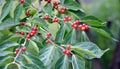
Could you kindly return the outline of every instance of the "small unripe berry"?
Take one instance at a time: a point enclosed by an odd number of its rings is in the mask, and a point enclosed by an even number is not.
[[[26,47],[24,47],[26,46],[22,47],[22,51],[26,51]]]
[[[16,30],[15,33],[18,34],[20,33]]]
[[[30,16],[30,10],[27,10],[25,14],[27,17]]]

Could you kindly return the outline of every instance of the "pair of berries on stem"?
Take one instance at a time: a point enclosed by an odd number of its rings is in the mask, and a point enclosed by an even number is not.
[[[88,30],[88,28],[89,28],[87,24],[83,23],[81,24],[80,20],[75,20],[75,22],[71,23],[71,26],[74,28],[78,28],[83,31]]]
[[[24,46],[21,48],[24,53],[26,51],[26,47]],[[15,49],[15,53],[17,53],[21,50],[18,48],[17,48]]]
[[[50,38],[52,34],[49,32],[47,33],[46,34],[46,38],[49,38]],[[50,44],[51,43],[49,39],[47,39],[45,42],[46,44]]]
[[[66,49],[63,49],[63,54],[68,55],[72,54],[71,53],[70,51],[71,47],[70,45],[66,45]]]

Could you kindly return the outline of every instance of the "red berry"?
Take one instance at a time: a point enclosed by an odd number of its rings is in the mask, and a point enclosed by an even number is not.
[[[71,49],[71,46],[70,45],[66,45],[66,49],[69,49],[67,50]]]
[[[63,50],[63,54],[70,55],[70,51],[65,49]]]
[[[24,0],[20,0],[21,3],[24,3]]]
[[[88,30],[88,25],[84,24],[82,24],[78,26],[79,29],[83,31],[86,30]]]
[[[80,21],[79,20],[75,20],[75,24],[78,24],[76,25],[80,24]]]
[[[73,23],[71,23],[71,25],[73,28],[77,28],[79,26],[77,24]]]
[[[50,40],[46,40],[46,44],[50,44],[51,43]]]
[[[30,10],[27,10],[26,12],[26,16],[29,16],[30,14]]]
[[[18,53],[19,52],[19,48],[16,48],[15,51],[15,53]]]
[[[26,51],[26,47],[24,47],[26,46],[22,47],[22,51]]]
[[[52,1],[50,0],[43,0],[49,3]]]
[[[66,54],[66,49],[65,50],[64,48],[63,53]]]
[[[56,18],[54,18],[53,17],[52,22],[58,22],[60,21]]]
[[[63,13],[64,13],[66,9],[67,8],[63,6],[58,8],[58,12]]]
[[[20,22],[20,26],[25,26],[25,22]]]
[[[16,30],[15,33],[18,34],[20,33]]]
[[[24,32],[20,32],[21,35],[24,35]]]
[[[64,22],[69,21],[72,19],[68,16],[66,16],[63,18]]]
[[[66,55],[70,55],[70,51],[68,50],[66,50]]]
[[[43,18],[43,19],[48,20],[49,18],[48,14],[47,16],[46,14]]]
[[[48,38],[52,35],[51,34],[49,31],[46,35],[47,39]]]
[[[32,31],[37,31],[37,27],[32,27]]]
[[[31,38],[30,34],[27,34],[26,39],[30,39]]]

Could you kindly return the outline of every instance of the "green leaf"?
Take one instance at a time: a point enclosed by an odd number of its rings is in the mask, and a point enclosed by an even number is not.
[[[55,41],[60,43],[64,42],[64,38],[65,30],[65,24],[61,25],[61,26],[57,33]]]
[[[44,63],[40,60],[42,59],[39,59],[39,57],[34,55],[28,54],[27,56],[32,60],[33,64],[34,64],[40,68],[38,69],[45,69]]]
[[[66,38],[65,41],[66,44],[72,44],[76,43],[76,31],[77,30],[73,29],[70,31],[70,34],[69,32]]]
[[[20,44],[13,42],[7,42],[1,45],[1,49],[0,50],[5,51],[9,51],[9,50],[13,51],[11,50]]]
[[[48,68],[52,68],[50,67],[54,66],[55,62],[57,61],[59,56],[60,56],[59,49],[55,46],[51,45],[49,46],[44,48],[40,51],[41,55],[39,57],[46,67],[47,66]]]
[[[3,58],[5,59],[0,60],[0,66],[4,66],[9,63],[13,61],[13,57],[8,56],[8,57]]]
[[[104,24],[101,24],[103,23],[96,20],[81,20],[81,21],[86,23],[87,24],[91,26],[100,28],[103,27],[103,28],[106,27]]]
[[[86,33],[84,32],[86,31],[81,31],[81,38],[80,36],[81,42],[90,41]]]
[[[72,51],[73,49],[76,53],[77,54],[86,58],[91,59],[96,58],[100,58],[108,49],[104,51],[103,51],[95,44],[91,42],[80,42],[82,43],[78,43],[73,46],[72,47]]]
[[[0,18],[0,22],[8,15],[11,9],[13,2],[14,1],[9,0],[11,1],[6,2],[2,9],[2,12]]]
[[[109,33],[103,29],[91,27],[91,29],[104,36],[105,37],[112,39],[113,39],[110,33]]]
[[[1,24],[0,25],[0,30],[1,30],[14,26],[19,24],[19,22],[17,20],[16,22],[12,19],[7,19]]]
[[[21,61],[27,64],[32,64],[33,62],[32,61],[27,55],[23,54],[22,55],[23,60]]]
[[[5,69],[13,69],[14,66],[14,69],[20,69],[20,65],[16,63],[8,63],[10,64],[6,65]]]
[[[102,23],[102,20],[101,20],[94,16],[86,16],[81,19],[83,20],[94,20]]]
[[[46,22],[47,21],[45,21],[41,18],[34,18],[32,22],[36,25],[40,26],[38,27],[44,27],[42,26],[47,27],[48,26]]]
[[[64,5],[68,8],[66,9],[75,10],[80,10],[80,4],[72,0],[65,0],[64,3]]]
[[[32,54],[37,55],[39,54],[39,49],[37,45],[34,41],[30,40],[29,39],[29,43],[27,47],[27,52]]]
[[[14,13],[14,18],[15,20],[19,20],[20,16],[22,13],[23,4],[18,4],[18,5],[15,10]]]
[[[69,60],[67,55],[64,55],[61,57],[60,58],[55,65],[55,68],[53,69],[70,69],[69,66],[70,68]]]
[[[43,10],[46,14],[47,13],[52,16],[52,4],[51,3],[47,3],[43,8]]]
[[[85,59],[84,59],[81,57],[77,55],[72,55],[72,65],[73,69],[85,69]]]

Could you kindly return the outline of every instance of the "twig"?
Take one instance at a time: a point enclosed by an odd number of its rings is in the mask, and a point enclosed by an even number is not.
[[[15,63],[15,62],[19,56],[22,50],[22,47],[26,45],[27,39],[25,39],[24,44],[23,42],[22,46],[17,54],[14,58],[13,63]]]

